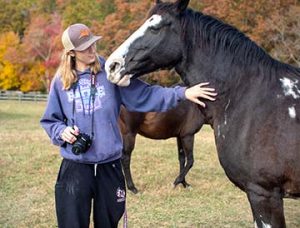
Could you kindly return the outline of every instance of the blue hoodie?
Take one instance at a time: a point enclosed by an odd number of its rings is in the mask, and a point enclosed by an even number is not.
[[[93,164],[104,163],[115,160],[121,157],[123,145],[118,123],[118,119],[121,105],[123,105],[130,111],[144,112],[155,111],[165,111],[176,106],[178,102],[185,99],[184,91],[185,87],[164,88],[160,86],[151,86],[138,79],[132,80],[128,87],[120,87],[108,81],[104,70],[100,72],[96,75],[96,87],[97,91],[95,97],[94,108],[92,108],[92,103],[90,99],[91,75],[89,70],[82,72],[78,72],[79,80],[74,94],[73,89],[67,90],[63,90],[63,86],[59,75],[55,76],[52,81],[46,109],[40,123],[50,137],[53,144],[60,146],[61,157],[78,162]],[[74,118],[74,123],[79,129],[81,133],[85,133],[91,135],[92,115],[94,111],[94,136],[92,144],[89,150],[85,153],[78,155],[72,154],[72,146],[61,139],[60,135],[67,126],[72,126]],[[73,116],[73,103],[75,93],[75,112]],[[100,59],[103,70],[104,68],[104,60]]]

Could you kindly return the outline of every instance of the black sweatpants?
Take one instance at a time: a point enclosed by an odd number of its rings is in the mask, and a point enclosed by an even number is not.
[[[92,205],[93,205],[94,228],[116,228],[124,212],[126,195],[125,188],[125,183],[120,161],[119,159],[115,161],[99,165],[77,163],[69,160],[63,159],[58,176],[55,188],[55,199],[58,224],[58,228],[89,228],[91,209]]]

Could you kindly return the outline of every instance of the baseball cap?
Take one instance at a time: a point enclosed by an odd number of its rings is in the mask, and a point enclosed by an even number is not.
[[[79,23],[71,25],[63,32],[62,38],[62,42],[65,49],[67,51],[75,50],[76,51],[82,51],[86,49],[92,45],[92,44],[103,37],[99,36],[94,36],[86,25]]]

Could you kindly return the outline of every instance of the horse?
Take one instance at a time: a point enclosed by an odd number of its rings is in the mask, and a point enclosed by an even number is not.
[[[139,28],[108,57],[105,67],[108,79],[115,84],[121,79],[133,80],[141,75],[161,69],[175,69],[187,86],[208,81],[216,89],[218,96],[215,102],[206,101],[207,106],[203,111],[213,129],[219,161],[230,181],[245,193],[250,204],[255,228],[269,227],[278,228],[286,227],[283,202],[283,198],[300,198],[300,69],[279,61],[273,58],[240,30],[213,17],[188,8],[189,0],[176,0],[176,2],[162,2],[157,0],[155,5],[149,11],[148,18],[143,25]]]
[[[149,112],[145,113],[139,112],[130,112],[123,106],[121,107],[119,123],[123,140],[123,153],[121,161],[126,180],[127,188],[131,191],[136,194],[138,191],[133,182],[130,167],[131,155],[135,145],[135,141],[137,134],[141,135],[147,138],[154,139],[168,139],[174,137],[177,139],[177,144],[179,164],[179,173],[174,182],[175,188],[178,184],[182,184],[185,188],[189,186],[185,179],[185,177],[194,164],[193,150],[194,142],[194,136],[202,127],[205,122],[204,116],[198,106],[192,102],[187,100],[180,103],[177,107],[165,112]]]

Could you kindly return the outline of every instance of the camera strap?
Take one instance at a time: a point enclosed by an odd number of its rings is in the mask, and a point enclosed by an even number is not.
[[[97,90],[96,85],[96,76],[92,71],[91,73],[91,83],[90,90],[89,103],[89,107],[88,114],[91,115],[91,134],[92,140],[94,137],[94,108],[95,98]],[[73,89],[73,95],[72,114],[72,124],[74,127],[75,123],[75,105],[76,107],[75,100],[75,96],[77,87],[78,87],[83,109],[83,114],[85,117],[85,108],[82,95],[80,88],[80,86],[78,86],[78,81],[74,83],[72,87]],[[91,100],[92,102],[92,114],[91,111]]]
[[[92,71],[91,76],[91,87],[90,91],[89,106],[89,114],[90,112],[90,101],[92,98],[92,111],[91,128],[91,134],[93,140],[94,137],[94,111],[95,105],[94,107],[95,100],[95,96],[97,91],[96,84],[96,76]]]

